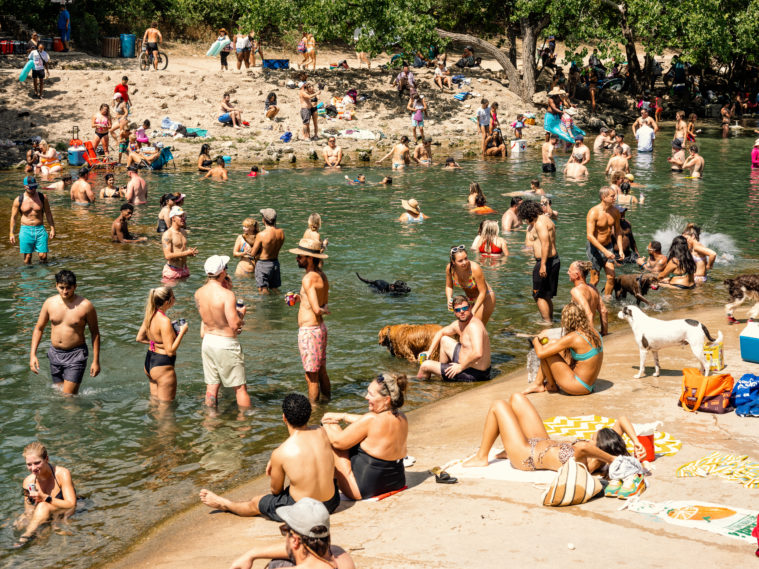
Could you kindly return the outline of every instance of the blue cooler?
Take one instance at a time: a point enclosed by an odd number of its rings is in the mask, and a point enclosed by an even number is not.
[[[82,166],[85,162],[84,156],[86,151],[85,146],[79,146],[75,147],[68,147],[68,164],[71,166]]]
[[[262,59],[262,68],[274,70],[289,69],[289,59]]]
[[[741,357],[744,361],[759,363],[759,322],[752,322],[747,325],[745,329],[741,332],[739,340]]]
[[[120,50],[122,58],[134,58],[135,54],[136,36],[133,34],[120,34]]]

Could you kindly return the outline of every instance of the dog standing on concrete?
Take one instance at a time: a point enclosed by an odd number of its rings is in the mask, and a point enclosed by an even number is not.
[[[379,344],[387,347],[392,356],[404,359],[417,364],[419,353],[427,350],[435,334],[441,329],[441,325],[433,324],[414,325],[404,324],[390,325],[384,327],[379,331],[378,338]],[[436,358],[437,354],[430,354],[431,360]]]
[[[740,322],[733,315],[733,311],[744,302],[747,300],[752,300],[756,302],[750,311],[748,321],[750,322],[759,317],[759,275],[742,275],[732,279],[727,279],[723,281],[728,288],[730,300],[725,306],[728,323],[732,324]]]
[[[638,307],[642,301],[650,306],[652,304],[644,297],[652,287],[655,290],[658,286],[658,280],[657,276],[651,273],[637,274],[626,274],[615,277],[614,282],[614,290],[616,299],[619,300],[625,299],[628,293],[632,294],[636,298]]]
[[[709,367],[703,352],[704,345],[706,340],[713,344],[721,342],[723,337],[720,330],[716,339],[712,338],[706,326],[694,319],[682,319],[666,321],[650,317],[635,305],[624,306],[618,314],[618,318],[627,320],[631,327],[640,351],[640,362],[639,371],[635,378],[642,378],[645,372],[645,362],[648,352],[653,352],[655,370],[653,376],[657,378],[660,374],[658,351],[666,347],[688,344],[692,352],[699,362],[702,375],[709,376]]]

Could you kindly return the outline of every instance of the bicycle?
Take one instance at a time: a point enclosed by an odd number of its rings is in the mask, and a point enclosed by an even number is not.
[[[140,71],[146,71],[153,67],[154,56],[152,51],[150,52],[143,48],[139,59]],[[157,70],[165,70],[168,65],[168,57],[166,53],[159,50],[158,52],[158,61]]]

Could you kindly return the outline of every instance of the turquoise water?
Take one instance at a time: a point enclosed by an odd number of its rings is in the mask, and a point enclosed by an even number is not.
[[[264,207],[276,207],[290,248],[300,239],[310,212],[322,214],[322,234],[330,240],[325,270],[331,282],[328,365],[335,400],[325,409],[364,411],[362,394],[369,379],[382,369],[415,373],[415,367],[393,358],[377,344],[377,331],[386,324],[452,321],[445,305],[444,272],[450,246],[471,243],[481,218],[470,214],[465,204],[470,180],[479,181],[499,219],[508,204],[507,192],[525,189],[540,170],[534,153],[505,160],[465,163],[459,172],[414,168],[394,176],[394,186],[347,186],[342,174],[313,170],[280,170],[256,181],[234,171],[227,183],[204,182],[194,173],[149,174],[151,204],[135,213],[133,232],[150,236],[148,244],[116,245],[109,242],[110,223],[118,214],[118,202],[100,202],[88,209],[70,207],[68,196],[49,194],[58,230],[48,266],[22,267],[18,249],[7,243],[0,250],[0,326],[5,354],[0,361],[0,434],[0,495],[7,505],[0,522],[0,549],[13,543],[12,522],[22,510],[20,484],[25,472],[20,450],[35,437],[47,444],[55,463],[69,467],[82,499],[65,535],[49,534],[22,552],[0,551],[0,567],[85,567],[126,547],[151,524],[194,503],[202,485],[222,490],[262,472],[270,451],[286,436],[278,407],[284,394],[306,390],[297,347],[296,309],[287,307],[280,297],[258,297],[253,282],[236,280],[236,291],[250,306],[242,341],[254,414],[239,418],[232,394],[224,394],[217,416],[204,413],[198,318],[191,296],[202,283],[202,261],[213,253],[229,254],[244,218]],[[649,296],[660,308],[714,305],[725,301],[720,278],[755,265],[759,224],[759,174],[750,174],[749,158],[753,137],[717,138],[717,128],[707,128],[699,143],[707,161],[705,180],[689,180],[668,172],[670,130],[663,131],[653,156],[635,156],[630,163],[647,201],[628,212],[641,252],[653,236],[667,244],[687,220],[702,224],[705,243],[721,253],[709,284],[693,292],[659,290]],[[159,285],[163,260],[155,228],[158,195],[175,189],[186,193],[190,245],[199,247],[199,257],[189,260],[193,276],[176,287],[177,303],[170,316],[188,318],[191,330],[180,348],[177,367],[179,385],[176,405],[161,414],[149,406],[147,381],[142,370],[145,347],[134,342],[148,288]],[[64,267],[75,271],[79,280],[78,292],[92,301],[98,311],[102,336],[102,375],[85,379],[80,397],[65,400],[50,388],[46,357],[49,331],[39,349],[42,371],[38,377],[28,370],[30,334],[43,300],[54,293],[53,274]],[[496,369],[505,372],[523,364],[524,341],[513,334],[539,330],[531,289],[532,257],[521,250],[524,232],[506,236],[512,254],[504,260],[479,259],[497,296],[496,310],[489,325]],[[563,270],[556,311],[568,300],[570,284],[564,273],[572,260],[584,257],[585,214],[597,201],[607,157],[593,157],[587,183],[565,183],[561,175],[541,177],[559,215],[556,232]],[[412,381],[408,407],[417,407],[468,387]],[[413,290],[406,298],[377,295],[355,277],[356,270],[367,279],[405,280]],[[0,225],[7,224],[11,201],[20,191],[20,173],[0,176]],[[415,197],[430,219],[422,225],[399,225],[400,200]],[[283,292],[298,289],[302,275],[292,254],[282,253]],[[388,170],[366,168],[368,181],[379,181]]]

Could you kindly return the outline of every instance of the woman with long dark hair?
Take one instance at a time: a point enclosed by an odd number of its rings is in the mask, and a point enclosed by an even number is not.
[[[452,311],[453,286],[459,286],[472,304],[472,313],[486,325],[494,310],[495,304],[495,295],[486,281],[481,267],[478,263],[469,260],[465,245],[459,245],[450,249],[450,261],[446,267],[446,293],[448,308]]]
[[[679,235],[674,238],[670,247],[667,258],[667,262],[663,270],[659,273],[658,278],[660,283],[674,288],[685,289],[693,289],[695,286],[695,280],[696,264],[690,251],[686,237]]]

